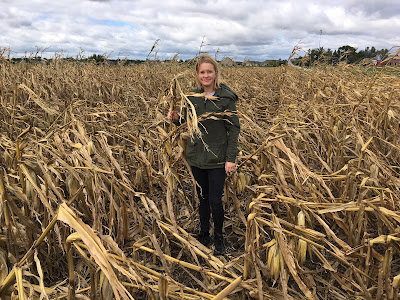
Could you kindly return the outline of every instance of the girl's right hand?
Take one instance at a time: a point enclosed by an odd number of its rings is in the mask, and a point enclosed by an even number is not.
[[[168,120],[172,120],[174,122],[178,122],[179,118],[178,114],[174,111],[169,111],[167,115]]]

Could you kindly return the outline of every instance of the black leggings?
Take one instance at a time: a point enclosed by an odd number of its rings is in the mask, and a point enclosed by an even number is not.
[[[192,166],[192,173],[199,186],[196,186],[199,202],[200,228],[202,233],[209,233],[210,225],[210,211],[212,213],[214,224],[214,235],[222,235],[224,216],[224,211],[222,201],[222,196],[224,187],[224,183],[226,175],[224,168],[210,169],[202,169]]]

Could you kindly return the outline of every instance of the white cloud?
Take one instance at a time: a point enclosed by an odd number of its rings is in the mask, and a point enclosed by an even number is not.
[[[238,60],[248,57],[255,60],[278,58],[286,59],[294,47],[301,39],[303,48],[316,48],[320,45],[326,48],[334,49],[347,44],[355,45],[361,49],[371,45],[379,49],[399,45],[400,27],[400,4],[387,0],[324,0],[320,1],[306,0],[302,1],[286,0],[279,1],[265,0],[185,0],[177,1],[139,0],[133,1],[111,0],[57,1],[43,0],[23,1],[14,1],[0,1],[0,27],[2,31],[0,38],[0,47],[9,47],[18,54],[34,50],[38,47],[49,47],[47,54],[62,50],[69,55],[73,56],[83,48],[87,56],[92,54],[112,53],[112,57],[123,56],[142,59],[146,57],[156,39],[161,39],[157,48],[159,58],[168,58],[179,52],[182,58],[191,58],[198,52],[203,35],[207,43],[204,50],[214,53],[219,49],[221,55],[234,57]]]

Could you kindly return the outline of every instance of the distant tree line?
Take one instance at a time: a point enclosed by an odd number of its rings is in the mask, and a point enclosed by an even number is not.
[[[359,63],[366,59],[372,59],[381,60],[388,54],[389,50],[387,49],[376,50],[375,46],[367,47],[363,50],[357,51],[357,49],[348,45],[339,47],[337,50],[332,51],[330,48],[326,49],[322,47],[314,49],[309,49],[304,57],[299,57],[293,60],[293,64],[302,64],[310,66],[316,62],[327,63],[325,64],[335,65],[342,61],[350,64]]]
[[[102,55],[97,54],[93,54],[87,58],[79,58],[67,57],[54,59],[54,58],[47,59],[39,56],[32,58],[33,57],[11,58],[11,62],[16,63],[24,62],[29,63],[40,63],[49,64],[55,60],[68,61],[88,62],[89,63],[102,64],[106,63],[112,65],[125,64],[123,65],[137,64],[145,62],[144,60],[140,60],[136,59],[132,60],[124,59],[109,59]]]
[[[296,65],[301,65],[310,66],[317,63],[323,63],[331,65],[335,65],[341,62],[352,64],[361,62],[366,59],[372,59],[381,60],[385,58],[390,51],[387,49],[382,49],[378,50],[373,46],[357,51],[357,49],[348,45],[339,47],[337,50],[325,49],[322,47],[308,50],[305,56],[300,56],[291,60],[292,63]],[[94,54],[86,58],[82,57],[77,57],[55,58],[66,61],[70,61],[89,62],[99,64],[120,65],[130,65],[143,63],[149,59],[141,60],[136,59],[132,60],[126,59],[110,59],[103,55],[98,54]],[[250,61],[238,62],[234,63],[237,65],[247,65],[260,66],[275,67],[284,64],[288,61],[279,59],[280,60],[267,60],[263,62]],[[12,58],[11,61],[15,63],[23,61],[31,63],[39,62],[48,64],[55,60],[54,58],[49,59],[45,59],[35,55],[35,57]],[[157,60],[149,62],[169,62],[174,61],[181,62],[189,62],[193,60],[177,60],[167,60],[163,61]]]
[[[183,59],[177,60],[152,60],[148,59],[144,60],[135,59],[131,60],[127,59],[110,59],[103,55],[98,54],[94,54],[86,58],[76,58],[72,57],[54,58],[47,59],[40,56],[33,57],[11,58],[11,62],[16,63],[24,62],[29,63],[35,63],[50,64],[55,61],[59,60],[64,61],[88,63],[102,64],[115,65],[130,65],[143,63],[148,62],[152,64],[155,63],[169,63],[173,62],[184,63],[193,63],[193,59],[181,60]],[[235,65],[240,66],[251,66],[272,67],[276,67],[286,63],[288,61],[279,59],[277,60],[267,60],[262,62],[258,61],[235,62]]]

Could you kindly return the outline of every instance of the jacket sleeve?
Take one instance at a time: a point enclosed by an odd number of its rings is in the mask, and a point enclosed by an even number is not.
[[[236,105],[236,101],[232,100],[230,100],[228,106],[228,108],[229,112],[233,113],[233,115],[225,117],[225,127],[227,131],[228,137],[228,141],[226,153],[226,161],[235,163],[236,158],[238,150],[238,138],[240,131],[240,124],[237,112]]]

